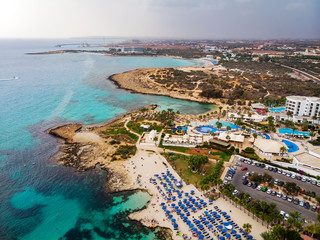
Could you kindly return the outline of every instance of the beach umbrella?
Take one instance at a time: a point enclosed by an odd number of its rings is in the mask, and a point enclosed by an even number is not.
[[[181,213],[180,216],[183,217],[184,217],[184,213]]]
[[[201,229],[203,229],[203,225],[201,223],[198,227]]]
[[[195,227],[193,226],[195,225],[191,223],[189,226],[191,228]]]
[[[226,229],[222,229],[221,231],[222,233],[226,233],[227,230]]]
[[[200,221],[198,220],[196,220],[196,224],[200,224]]]
[[[210,214],[208,214],[207,217],[210,218],[213,216]]]
[[[214,201],[210,199],[209,202],[210,203],[212,203]]]
[[[184,206],[184,210],[187,210],[189,208],[185,207]]]
[[[192,221],[188,220],[186,221],[187,225],[190,225],[192,223],[190,222]]]
[[[168,217],[168,218],[172,218],[174,216],[170,214]]]
[[[241,235],[237,234],[236,237],[237,238],[241,238]]]
[[[230,223],[228,222],[224,222],[223,225],[226,226],[230,225]]]
[[[196,232],[197,230],[197,228],[193,228],[192,231]]]
[[[186,192],[185,195],[186,196],[190,195]]]
[[[216,219],[217,217],[218,219],[222,217],[220,215],[216,215]]]
[[[222,212],[222,215],[226,215],[227,213],[226,212]]]
[[[175,207],[175,204],[173,203],[170,205],[173,207]]]
[[[170,197],[166,199],[169,201],[172,199]]]
[[[174,224],[174,227],[175,229],[178,228],[178,224]]]
[[[253,236],[252,235],[248,235],[247,239],[248,238],[249,239],[253,239]]]
[[[160,174],[164,175],[166,173],[163,172]]]
[[[201,231],[197,231],[197,234],[200,235],[203,233]]]
[[[180,213],[182,211],[179,209],[178,208],[177,213]]]
[[[189,218],[185,216],[185,217],[182,218],[185,220],[187,220]],[[182,214],[181,213],[181,215],[182,215]]]
[[[196,207],[195,209],[193,206],[192,211],[196,211]]]
[[[172,223],[176,222],[176,219],[172,219],[171,221]]]
[[[166,204],[163,202],[160,204],[163,206]]]
[[[208,211],[203,211],[205,212],[203,213],[207,215],[208,213]]]
[[[203,239],[204,237],[204,235],[200,235],[199,238],[199,239]]]
[[[166,207],[164,206],[161,208],[164,210],[166,210]]]
[[[207,219],[205,218],[201,218],[202,221],[205,221]]]
[[[194,204],[197,205],[198,205],[198,202],[195,201]]]
[[[220,235],[220,240],[225,240],[225,237],[221,236]]]
[[[208,204],[205,202],[203,202],[203,205],[206,206]]]
[[[151,180],[155,182],[156,180],[157,179],[153,179]]]
[[[231,233],[232,234],[236,234],[238,232],[236,230],[232,230]]]
[[[217,212],[215,211],[214,210],[213,215],[217,215]]]
[[[213,226],[214,225],[210,224],[209,223],[208,228],[212,228]]]
[[[215,221],[215,218],[212,218],[209,220],[214,221]]]
[[[187,202],[187,201],[186,197],[184,200],[183,198],[183,202]]]
[[[182,197],[182,194],[180,193],[179,192],[178,197]]]
[[[221,225],[219,225],[218,228],[221,229],[224,227]]]
[[[172,199],[176,199],[176,196],[173,196]]]
[[[159,174],[155,174],[155,176],[159,176]]]
[[[205,221],[205,224],[208,225],[209,223],[209,221]]]
[[[225,217],[229,219],[230,217],[230,215],[226,215]]]
[[[186,206],[183,204],[182,203],[180,207],[183,208]]]
[[[230,238],[232,236],[230,234],[226,234],[226,238]]]
[[[175,209],[179,209],[179,207],[177,206],[175,206]]]
[[[166,190],[169,192],[171,192],[171,189]]]
[[[166,213],[167,214],[169,214],[171,212],[167,210]]]

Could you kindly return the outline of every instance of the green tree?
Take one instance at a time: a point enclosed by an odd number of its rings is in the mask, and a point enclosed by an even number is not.
[[[232,129],[230,128],[232,127],[228,126],[225,128],[229,131]]]
[[[221,115],[221,111],[223,107],[221,106],[219,106],[219,115]]]
[[[245,230],[248,235],[251,233],[252,225],[250,223],[247,223],[243,224],[243,226],[244,232]]]
[[[220,129],[222,127],[222,123],[218,121],[216,123],[217,128]]]
[[[258,137],[258,135],[255,131],[253,134],[254,140]]]
[[[193,155],[188,158],[188,164],[198,172],[201,172],[201,168],[204,164],[208,162],[208,157],[203,155]]]
[[[282,155],[287,152],[287,148],[285,146],[281,146],[283,147],[280,147],[280,151],[282,154]]]

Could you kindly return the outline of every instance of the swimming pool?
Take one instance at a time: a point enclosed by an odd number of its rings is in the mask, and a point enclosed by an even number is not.
[[[230,126],[231,130],[233,130],[239,128],[241,127],[239,127],[234,124],[233,123],[221,120],[212,120],[210,121],[205,123],[205,125],[207,125],[218,126],[215,124],[219,121],[222,125],[222,127],[225,127]]]
[[[291,134],[291,135],[293,134],[293,130],[289,128],[280,128],[279,131],[279,133],[284,134]],[[310,134],[307,132],[305,132],[297,131],[295,129],[294,134],[295,135],[302,135],[310,137]]]
[[[201,127],[197,127],[196,130],[201,133],[213,133],[217,131],[217,129],[213,127],[209,126],[199,126]]]
[[[269,111],[272,112],[281,112],[285,110],[285,107],[280,107],[278,108],[269,108]]]
[[[294,143],[287,140],[282,140],[283,144],[284,142],[288,148],[288,153],[290,153],[295,152],[299,150],[299,147]]]

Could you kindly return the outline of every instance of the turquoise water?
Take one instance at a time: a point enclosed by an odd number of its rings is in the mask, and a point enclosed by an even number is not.
[[[288,128],[280,128],[279,131],[279,133],[284,134],[291,134],[291,135],[293,134],[293,130]],[[302,135],[310,137],[310,134],[306,132],[296,131],[295,129],[294,134],[297,135]]]
[[[141,192],[129,192],[118,194],[109,194],[106,190],[105,182],[106,172],[98,169],[81,173],[76,172],[75,169],[56,165],[47,161],[58,149],[57,140],[45,133],[48,128],[67,122],[77,121],[87,124],[100,123],[136,108],[156,103],[160,105],[160,109],[172,108],[188,114],[199,114],[207,111],[213,107],[164,97],[134,94],[118,89],[106,79],[108,75],[142,67],[154,67],[200,65],[199,61],[166,58],[124,57],[113,57],[89,54],[25,55],[26,52],[48,51],[63,40],[0,40],[0,80],[16,76],[20,78],[9,81],[0,81],[0,183],[0,239],[158,239],[154,232],[127,218],[129,212],[142,208],[151,199],[148,194]]]
[[[285,110],[285,107],[281,107],[279,108],[269,108],[269,111],[272,112],[281,112]]]
[[[288,148],[288,153],[290,153],[295,152],[299,150],[299,147],[294,143],[290,141],[286,140],[282,140],[283,144],[284,142]]]

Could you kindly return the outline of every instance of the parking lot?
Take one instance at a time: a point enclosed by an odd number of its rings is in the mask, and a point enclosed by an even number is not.
[[[287,213],[296,210],[300,212],[302,216],[308,220],[316,221],[316,213],[308,209],[305,208],[283,199],[280,197],[270,195],[265,192],[259,191],[248,186],[243,184],[242,177],[248,172],[254,172],[260,174],[267,173],[275,179],[285,182],[295,182],[299,187],[303,188],[307,191],[315,192],[319,197],[320,193],[320,187],[297,179],[293,179],[282,174],[267,170],[265,168],[261,168],[256,166],[254,166],[241,162],[242,166],[249,168],[245,171],[241,171],[241,167],[238,166],[235,174],[232,180],[232,184],[235,185],[236,189],[241,192],[245,192],[249,193],[252,198],[269,202],[269,203],[274,202],[277,206],[279,211],[281,210]],[[298,197],[301,199],[302,201],[302,197]],[[277,188],[277,185],[274,186]],[[313,205],[312,203],[309,204]]]

